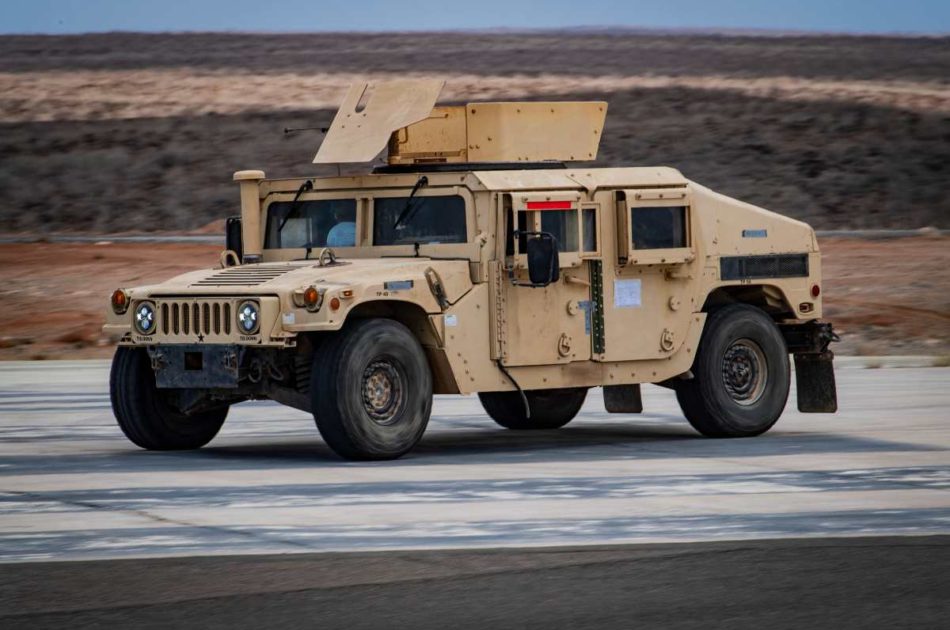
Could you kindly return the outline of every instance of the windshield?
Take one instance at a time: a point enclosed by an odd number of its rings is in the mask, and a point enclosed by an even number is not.
[[[374,198],[373,245],[461,243],[467,242],[465,203],[461,196],[415,196],[411,200],[407,197]],[[407,207],[407,203],[411,203],[408,212],[403,213]],[[396,226],[397,219],[401,217],[401,222]]]
[[[270,204],[269,208],[265,239],[265,249],[291,248],[352,247],[356,245],[356,201],[352,199],[333,199],[329,200],[299,201],[295,204],[291,202],[277,202]]]

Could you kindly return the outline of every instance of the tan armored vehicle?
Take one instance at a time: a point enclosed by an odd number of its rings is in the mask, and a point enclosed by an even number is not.
[[[147,449],[201,448],[216,435],[233,403],[265,397],[312,413],[324,440],[343,458],[393,459],[409,451],[422,436],[430,415],[433,394],[477,394],[489,417],[509,429],[556,429],[575,417],[591,387],[603,387],[606,410],[619,413],[640,413],[640,383],[653,383],[674,389],[687,420],[704,436],[749,437],[767,431],[783,413],[790,387],[789,353],[795,357],[799,410],[830,412],[836,409],[830,325],[822,322],[820,255],[814,232],[808,225],[711,191],[667,167],[598,168],[568,164],[595,160],[607,109],[603,102],[498,102],[436,108],[441,81],[353,86],[313,161],[326,164],[371,162],[388,146],[387,163],[356,176],[268,179],[262,171],[237,171],[242,215],[229,221],[220,267],[193,271],[158,285],[118,289],[113,295],[106,330],[121,337],[110,377],[112,405],[120,427],[132,442]]]

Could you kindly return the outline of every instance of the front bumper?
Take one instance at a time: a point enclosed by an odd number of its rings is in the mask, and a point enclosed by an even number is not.
[[[148,352],[158,388],[211,389],[234,389],[238,387],[242,376],[241,372],[247,348],[236,344],[177,344],[173,345],[149,346]]]

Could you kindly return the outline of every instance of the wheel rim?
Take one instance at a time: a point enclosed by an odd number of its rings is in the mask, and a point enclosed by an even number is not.
[[[397,414],[402,405],[404,388],[401,373],[389,359],[380,359],[371,362],[363,372],[362,381],[362,398],[365,411],[374,422],[381,425],[389,425],[395,422]]]
[[[724,387],[731,398],[737,403],[744,406],[753,405],[761,399],[765,391],[768,381],[768,367],[764,353],[757,343],[749,339],[741,339],[734,342],[726,351],[723,357],[721,371]]]

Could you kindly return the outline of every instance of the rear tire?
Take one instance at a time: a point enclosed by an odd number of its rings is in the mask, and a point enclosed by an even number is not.
[[[188,415],[178,410],[170,399],[169,392],[157,388],[154,375],[147,352],[144,348],[123,347],[118,348],[113,359],[110,377],[110,395],[113,411],[119,426],[127,438],[139,447],[150,450],[186,450],[200,448],[212,440],[219,431],[225,420],[229,410],[229,405]]]
[[[784,410],[790,389],[790,372],[788,354],[782,335],[772,320],[762,310],[746,305],[737,304],[724,307],[709,314],[692,369],[694,379],[678,381],[675,387],[678,401],[687,419],[696,430],[708,437],[747,437],[762,434],[771,428]]]
[[[413,448],[423,435],[431,413],[433,386],[431,372],[423,350],[415,336],[401,323],[386,319],[367,319],[347,323],[344,329],[327,341],[315,358],[311,379],[312,407],[317,426],[322,436],[331,449],[343,458],[354,460],[381,460],[398,458]]]
[[[571,388],[525,391],[531,414],[529,419],[526,414],[523,401],[518,391],[478,393],[479,399],[487,414],[498,424],[506,428],[516,430],[533,430],[556,429],[564,426],[576,416],[586,399],[587,388]]]

